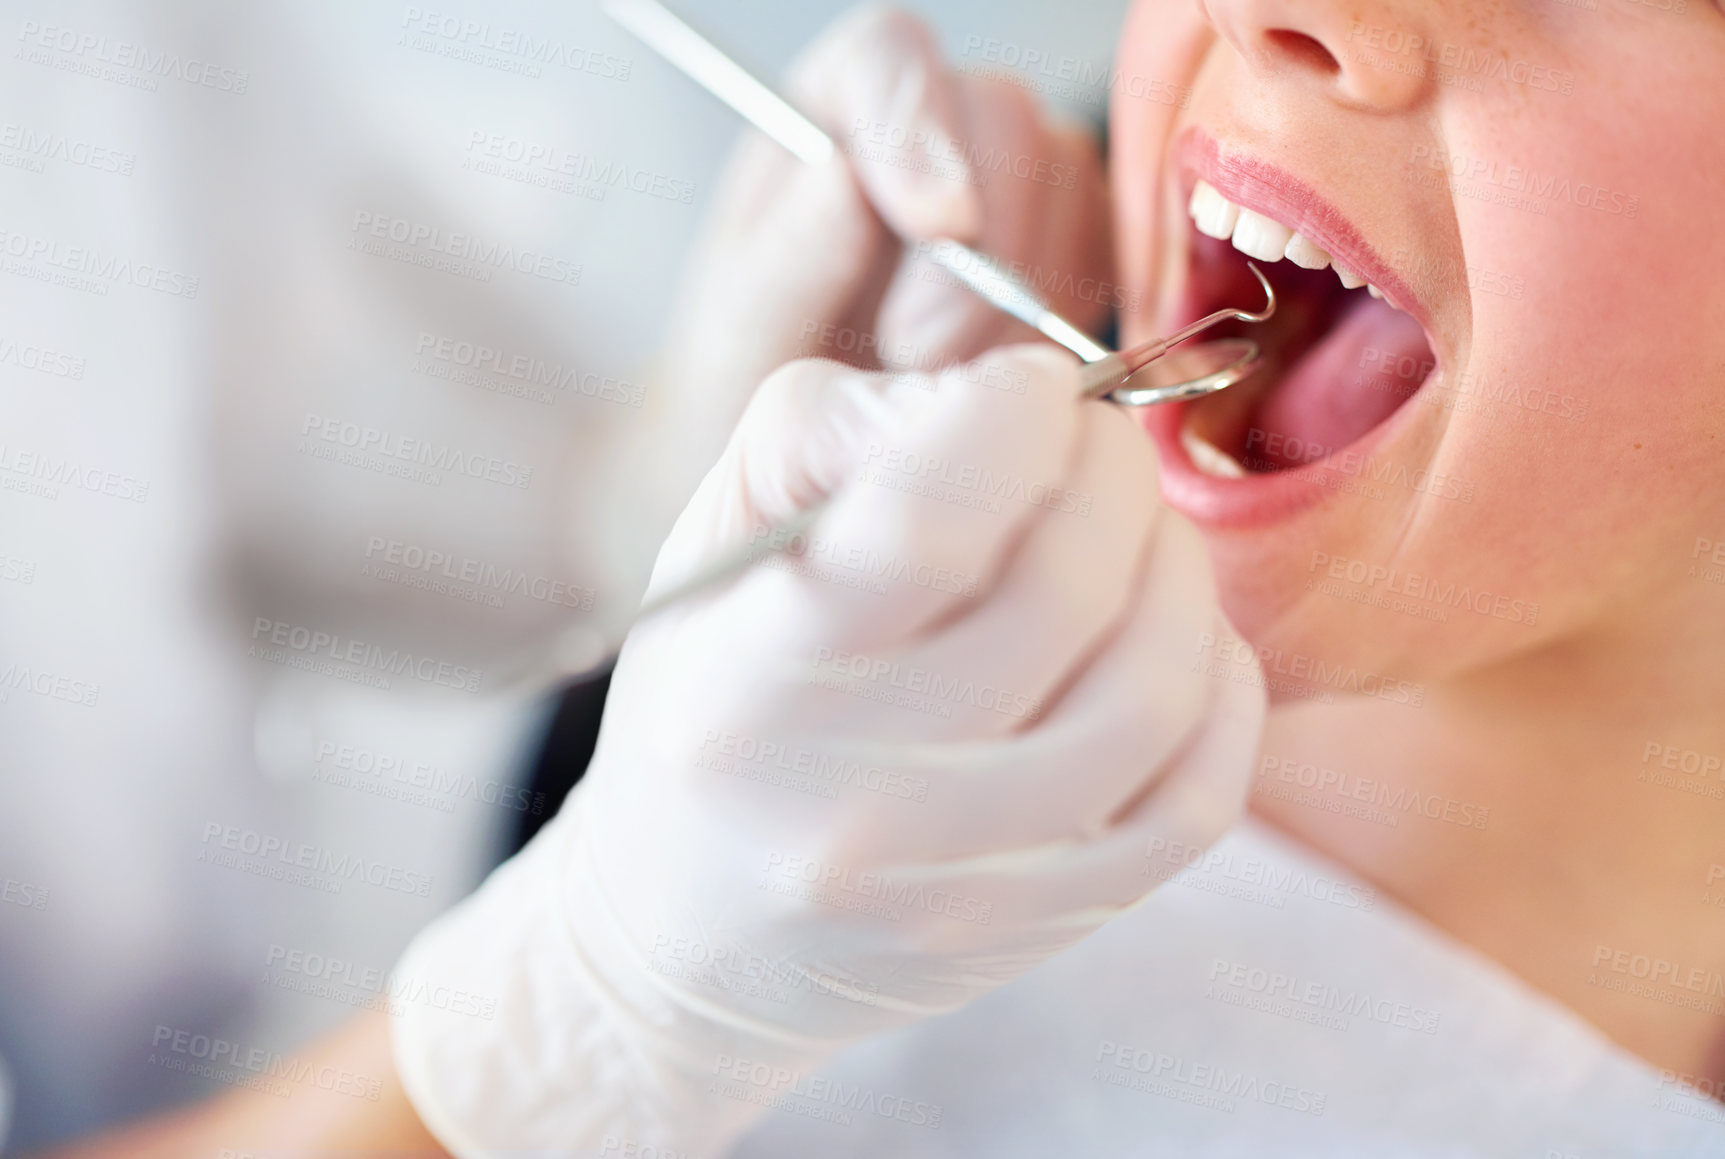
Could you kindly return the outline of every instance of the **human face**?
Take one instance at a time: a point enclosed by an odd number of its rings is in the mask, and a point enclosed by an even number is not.
[[[1595,627],[1643,601],[1705,583],[1693,573],[1725,534],[1725,227],[1725,19],[1715,0],[1449,0],[1443,4],[1395,0],[1138,0],[1124,30],[1113,108],[1113,165],[1122,278],[1144,305],[1122,321],[1128,342],[1165,332],[1222,304],[1255,308],[1261,299],[1233,245],[1202,235],[1187,211],[1200,179],[1214,189],[1209,227],[1224,229],[1236,204],[1277,224],[1256,231],[1272,249],[1293,230],[1386,293],[1388,304],[1344,288],[1333,271],[1262,262],[1284,300],[1280,317],[1255,331],[1271,359],[1249,383],[1201,400],[1146,412],[1162,457],[1164,497],[1206,533],[1230,619],[1252,643],[1422,681],[1444,678]],[[1190,100],[1158,101],[1172,86]]]

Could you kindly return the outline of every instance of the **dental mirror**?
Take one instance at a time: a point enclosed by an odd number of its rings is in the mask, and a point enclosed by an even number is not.
[[[1235,385],[1258,369],[1263,360],[1257,343],[1244,338],[1228,338],[1209,341],[1173,350],[1128,376],[1123,383],[1103,397],[1127,407],[1148,406],[1197,397]]]

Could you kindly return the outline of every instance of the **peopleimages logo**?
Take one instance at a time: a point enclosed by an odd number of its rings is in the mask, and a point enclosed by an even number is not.
[[[1632,979],[1663,985],[1713,997],[1725,997],[1725,974],[1706,965],[1687,965],[1678,960],[1637,952],[1597,943],[1590,962],[1595,970],[1602,969]]]
[[[58,498],[55,488],[64,486],[133,502],[145,502],[149,497],[150,481],[92,466],[73,458],[58,456],[52,453],[21,448],[0,442],[0,474],[18,476],[45,484],[45,497]]]
[[[551,66],[604,79],[628,81],[632,70],[632,61],[554,37],[484,21],[464,18],[450,13],[407,6],[400,24],[407,36],[426,38],[430,46],[442,45],[452,49],[489,52],[519,62],[516,70],[532,76],[540,75],[539,66]],[[420,48],[418,43],[410,43],[410,47]]]
[[[533,182],[528,175],[535,173],[566,179],[573,184],[568,191],[579,189],[597,191],[597,200],[603,200],[606,191],[619,190],[692,206],[697,188],[694,182],[582,152],[574,152],[558,146],[478,129],[470,132],[467,148],[470,157],[497,163],[497,172]],[[521,167],[519,171],[501,169],[502,162]]]
[[[580,285],[584,266],[557,256],[486,240],[474,234],[448,230],[443,227],[359,209],[355,213],[350,229],[350,248],[360,248],[356,243],[366,238],[387,242],[424,255],[460,259],[469,263],[488,280],[491,269],[509,269],[556,283]],[[383,256],[395,256],[380,250]]]
[[[196,299],[201,281],[198,276],[161,265],[137,261],[87,245],[66,244],[59,239],[0,227],[0,254],[29,264],[11,272],[27,273],[36,263],[60,273],[54,276],[41,269],[39,280],[69,277],[78,279],[75,287],[106,295],[110,286],[126,284],[180,298]]]
[[[422,332],[416,343],[415,354],[425,359],[476,372],[494,374],[518,383],[609,402],[638,409],[644,404],[645,388],[636,384],[560,362],[552,362],[522,353],[506,351],[480,343]]]
[[[1366,777],[1289,758],[1265,754],[1261,759],[1258,775],[1260,779],[1271,778],[1312,790],[1319,795],[1329,792],[1342,799],[1379,807],[1387,812],[1392,822],[1401,814],[1413,814],[1467,828],[1485,829],[1489,821],[1491,809],[1383,780]]]
[[[1451,609],[1470,610],[1480,615],[1530,625],[1537,623],[1540,605],[1470,585],[1369,561],[1333,555],[1314,550],[1308,565],[1308,574],[1321,573],[1329,578],[1368,588],[1380,588],[1386,592],[1422,600]]]
[[[525,490],[531,485],[533,466],[473,452],[427,439],[405,436],[379,428],[308,413],[301,424],[302,446],[326,450],[345,450],[359,457],[374,456],[379,463],[402,463],[434,472],[445,472]]]
[[[840,786],[920,802],[926,799],[929,786],[928,779],[844,757],[832,757],[804,746],[756,738],[716,728],[706,730],[696,765],[724,772],[740,772],[732,763],[748,766],[757,774],[792,774],[791,780],[825,788]]]
[[[964,46],[961,72],[1019,83],[1049,97],[1094,104],[1114,93],[1184,109],[1190,104],[1191,91],[1187,86],[1135,73],[1125,74],[1112,64],[1087,60],[994,38],[969,35]],[[980,68],[971,62],[976,59],[996,68]]]
[[[1524,166],[1504,163],[1492,158],[1465,155],[1426,145],[1416,145],[1412,150],[1411,161],[1460,182],[1473,182],[1534,199],[1534,205],[1545,202],[1566,203],[1612,216],[1637,218],[1640,196],[1551,173],[1542,173]]]
[[[852,124],[849,152],[858,160],[891,164],[954,179],[969,178],[969,184],[985,184],[987,175],[1010,176],[1066,190],[1075,190],[1079,171],[1076,167],[999,147],[985,147],[977,143],[958,140],[924,127],[909,127],[858,116]],[[922,154],[921,163],[906,154]]]
[[[710,945],[700,940],[660,933],[655,936],[648,958],[648,969],[662,976],[786,1005],[796,992],[873,1006],[879,1003],[879,983],[855,977],[838,975],[795,959],[769,959],[758,953],[731,946]]]
[[[196,1060],[212,1067],[225,1067],[263,1077],[378,1102],[381,1080],[331,1065],[318,1066],[297,1057],[204,1034],[157,1025],[152,1036],[152,1048],[184,1060]],[[170,1065],[172,1069],[188,1069],[183,1065],[171,1065],[167,1057],[152,1054],[151,1061],[157,1065]]]
[[[579,583],[547,577],[512,568],[499,568],[488,562],[438,549],[373,535],[368,537],[365,559],[428,577],[436,577],[476,587],[488,595],[503,593],[584,611],[593,609],[596,595],[593,589]],[[400,579],[383,570],[377,578]]]
[[[17,38],[27,49],[61,53],[75,65],[70,71],[85,72],[106,79],[117,79],[102,71],[102,66],[138,73],[139,87],[154,91],[158,78],[174,78],[191,85],[244,95],[249,84],[249,72],[188,57],[177,53],[55,25],[44,25],[32,20],[23,20]],[[31,56],[33,63],[52,63],[41,59]]]
[[[460,989],[407,977],[376,967],[367,967],[333,956],[272,943],[266,955],[266,981],[282,988],[321,997],[330,997],[350,1004],[401,1014],[405,1005],[418,1005],[488,1021],[495,1020],[497,999]]]
[[[23,908],[39,910],[46,909],[49,902],[50,891],[47,887],[8,878],[0,883],[0,902],[19,906]]]
[[[1108,305],[1117,310],[1136,310],[1142,303],[1142,294],[1113,282],[1087,275],[1080,275],[1021,261],[986,258],[980,254],[948,254],[940,266],[931,267],[934,272],[945,277],[948,284],[959,285],[955,272],[970,272],[977,276],[989,276],[994,268],[1004,268],[1022,285],[1048,300],[1062,297]],[[919,258],[927,257],[938,243],[918,240],[912,247],[912,253]],[[1025,393],[1022,388],[1015,393]]]
[[[1276,864],[1257,857],[1236,857],[1234,852],[1166,840],[1158,836],[1147,843],[1143,876],[1204,888],[1205,878],[1262,891],[1277,898],[1270,908],[1282,908],[1283,895],[1303,897],[1343,908],[1367,911],[1375,908],[1375,891],[1370,887],[1327,875]]]
[[[1363,43],[1366,48],[1396,56],[1407,57],[1451,72],[1459,77],[1492,80],[1565,95],[1573,94],[1576,76],[1574,71],[1556,69],[1521,59],[1513,59],[1494,48],[1483,48],[1451,42],[1440,42],[1418,33],[1382,25],[1370,25],[1357,21],[1349,28],[1348,41]]]
[[[1365,1018],[1383,1025],[1428,1034],[1437,1034],[1441,1019],[1438,1012],[1405,1002],[1378,997],[1358,990],[1221,958],[1214,958],[1209,971],[1209,981],[1238,991],[1271,999],[1283,1000],[1319,1011],[1351,1018]]]
[[[451,812],[458,798],[536,816],[543,814],[546,795],[524,787],[447,769],[421,761],[406,762],[399,756],[327,740],[319,742],[312,775],[314,780]]]
[[[1221,664],[1242,666],[1258,665],[1266,678],[1285,677],[1297,682],[1295,688],[1276,689],[1298,694],[1298,684],[1352,694],[1368,696],[1414,707],[1423,707],[1425,686],[1396,679],[1348,665],[1330,662],[1301,653],[1265,646],[1255,648],[1246,640],[1204,632],[1199,634],[1195,648],[1196,653],[1212,652]]]
[[[833,679],[855,681],[899,691],[945,705],[956,704],[1029,720],[1038,719],[1042,709],[1041,700],[972,679],[944,676],[931,670],[826,647],[816,650],[814,665],[818,682]]]
[[[76,678],[63,672],[56,672],[27,664],[8,662],[0,670],[0,703],[5,703],[13,692],[25,692],[86,707],[95,707],[101,691],[101,684]]]
[[[1001,510],[1001,500],[1089,517],[1093,504],[1093,496],[976,464],[956,462],[945,457],[878,443],[869,443],[864,456],[861,480],[994,513]]]
[[[790,853],[768,851],[765,861],[763,887],[784,894],[886,918],[890,921],[901,921],[905,911],[919,911],[982,925],[991,923],[993,903],[938,887],[930,888],[921,881],[898,880],[878,871],[862,871]],[[772,887],[773,877],[812,888],[787,890]]]
[[[86,362],[84,358],[63,353],[31,343],[21,343],[12,339],[0,337],[0,364],[9,364],[49,376],[81,380],[85,377]]]
[[[0,148],[14,152],[35,162],[34,171],[41,171],[41,161],[53,160],[75,167],[129,176],[136,170],[136,154],[60,133],[41,131],[20,124],[8,122],[0,125]]]
[[[879,594],[885,594],[885,581],[971,598],[977,595],[981,584],[978,577],[942,566],[914,561],[898,555],[883,555],[873,547],[846,543],[827,537],[756,524],[748,543],[758,562],[787,557],[810,564],[822,565],[880,582]]]
[[[210,820],[204,827],[199,860],[219,867],[239,869],[257,876],[275,877],[296,884],[310,884],[329,892],[340,892],[341,883],[355,880],[390,891],[428,898],[433,881],[432,876],[354,854],[299,841],[293,841],[240,826]]]
[[[708,1091],[807,1117],[819,1118],[849,1126],[855,1114],[872,1115],[915,1126],[939,1129],[943,1114],[943,1105],[825,1077],[810,1075],[781,1066],[732,1055],[717,1055],[712,1070],[715,1081]]]
[[[1317,1116],[1325,1114],[1327,1094],[1290,1083],[1270,1080],[1217,1063],[1197,1061],[1163,1052],[1102,1039],[1098,1046],[1091,1075],[1094,1080],[1230,1112],[1237,1108],[1234,1100],[1271,1106]]]
[[[254,655],[260,642],[311,659],[319,658],[389,675],[404,675],[435,685],[472,692],[479,691],[484,675],[483,671],[394,648],[389,649],[335,633],[299,626],[265,617],[256,617],[252,634]]]

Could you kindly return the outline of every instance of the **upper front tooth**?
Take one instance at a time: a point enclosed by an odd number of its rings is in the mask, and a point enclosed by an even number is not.
[[[1232,234],[1232,245],[1238,250],[1261,261],[1272,262],[1282,258],[1293,235],[1293,230],[1251,210],[1241,209]]]
[[[1195,184],[1189,207],[1189,213],[1200,232],[1219,240],[1227,240],[1232,234],[1241,211],[1238,206],[1228,201],[1210,183],[1200,180]]]
[[[1285,253],[1288,260],[1306,269],[1320,270],[1332,264],[1330,255],[1301,234],[1295,232],[1287,244]]]
[[[1360,277],[1344,267],[1332,261],[1332,268],[1339,278],[1344,287],[1350,289],[1356,289],[1367,284],[1366,280]]]
[[[1368,283],[1366,287],[1370,296],[1379,300],[1384,300],[1384,293],[1374,284]]]
[[[1267,262],[1287,259],[1306,269],[1319,270],[1333,265],[1344,286],[1351,289],[1366,285],[1365,281],[1332,260],[1331,255],[1303,235],[1263,215],[1230,202],[1210,183],[1201,179],[1195,182],[1189,205],[1189,214],[1200,233],[1221,240],[1230,240],[1235,248],[1248,256]]]

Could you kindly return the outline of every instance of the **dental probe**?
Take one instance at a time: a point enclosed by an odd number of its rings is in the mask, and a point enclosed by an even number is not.
[[[805,163],[816,167],[830,163],[841,152],[833,139],[815,123],[656,0],[605,0],[603,7],[609,16],[664,58]],[[1111,352],[1057,314],[990,257],[956,241],[942,239],[926,248],[929,257],[997,308],[1038,330],[1088,363],[1103,360]]]
[[[1269,297],[1263,312],[1223,309],[1171,336],[1116,355],[1054,311],[993,258],[952,239],[940,239],[923,249],[929,258],[999,310],[1027,324],[1092,365],[1084,377],[1084,398],[1107,398],[1128,406],[1144,406],[1208,393],[1236,384],[1259,365],[1257,345],[1243,339],[1205,345],[1175,364],[1198,372],[1168,383],[1167,367],[1154,385],[1116,391],[1131,376],[1167,355],[1171,347],[1224,320],[1264,321],[1275,311],[1275,296],[1255,263],[1251,268]],[[611,18],[803,162],[816,166],[830,163],[841,152],[833,138],[766,84],[743,68],[657,0],[604,0],[603,8]]]

